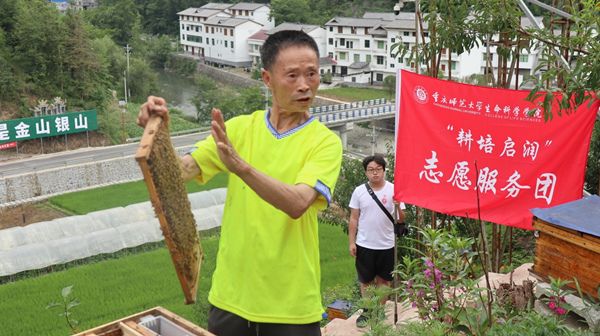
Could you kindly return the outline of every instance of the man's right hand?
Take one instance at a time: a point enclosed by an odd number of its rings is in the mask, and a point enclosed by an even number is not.
[[[350,253],[352,256],[352,257],[356,258],[357,248],[355,243],[350,243],[349,249]]]
[[[138,116],[137,120],[137,124],[145,129],[145,127],[152,114],[162,117],[164,121],[168,124],[169,120],[169,115],[165,100],[161,97],[149,96],[146,103],[142,104]]]

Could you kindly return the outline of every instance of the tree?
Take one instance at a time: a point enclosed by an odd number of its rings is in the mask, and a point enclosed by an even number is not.
[[[88,13],[89,19],[91,23],[107,32],[118,45],[125,45],[133,40],[134,28],[139,19],[139,14],[133,0],[103,0],[96,9]]]
[[[275,21],[275,26],[285,22],[296,23],[308,23],[310,16],[310,9],[306,0],[271,0],[271,17],[273,17]]]
[[[171,41],[167,35],[163,35],[158,38],[149,37],[149,45],[147,57],[151,67],[158,68],[158,67],[162,68],[166,63],[169,55],[172,49],[171,46]]]
[[[385,77],[383,83],[383,87],[385,91],[389,93],[390,97],[391,100],[394,95],[396,90],[396,76],[392,75]]]
[[[135,102],[144,102],[150,94],[158,94],[159,91],[157,74],[151,71],[150,67],[143,60],[136,58],[130,59],[130,69],[128,74],[127,87],[131,94],[131,100]]]

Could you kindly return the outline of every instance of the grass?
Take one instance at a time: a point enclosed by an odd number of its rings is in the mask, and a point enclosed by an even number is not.
[[[0,333],[4,335],[65,335],[69,330],[64,319],[57,316],[59,311],[55,309],[44,310],[50,302],[59,302],[62,298],[60,294],[63,287],[74,285],[72,297],[77,298],[81,305],[73,308],[71,317],[79,322],[83,331],[153,307],[161,306],[188,320],[205,327],[201,306],[206,304],[211,279],[215,266],[218,238],[204,238],[201,243],[206,256],[202,264],[197,296],[197,304],[186,306],[180,286],[167,248],[126,257],[82,266],[36,278],[31,278],[0,286]],[[320,233],[322,282],[321,286],[322,292],[339,284],[351,284],[355,276],[354,260],[347,251],[347,235],[343,233],[340,227],[320,224]],[[324,307],[331,302],[323,302]]]
[[[149,200],[148,190],[144,181],[137,181],[127,183],[114,185],[55,196],[49,200],[52,204],[73,214],[78,215],[84,215],[96,211],[117,207],[123,207],[132,204],[144,202]],[[226,187],[228,178],[226,173],[220,173],[204,185],[200,185],[194,181],[187,182],[186,187],[188,193],[193,193],[210,189]]]
[[[218,249],[218,237],[200,238],[205,256],[202,265],[197,294],[197,304],[185,306],[183,294],[168,251],[165,247],[133,255],[126,254],[118,259],[110,259],[47,274],[0,285],[0,335],[64,335],[70,332],[64,317],[59,317],[59,309],[44,309],[49,303],[62,301],[61,289],[74,284],[73,293],[69,298],[75,298],[82,304],[73,308],[71,317],[79,322],[80,332],[157,306],[161,306],[186,319],[206,328],[207,297]],[[321,223],[319,232],[322,276],[321,289],[323,293],[336,286],[353,284],[355,277],[354,260],[348,253],[348,237],[339,226],[333,226]],[[53,197],[53,203],[70,209],[78,214],[145,201],[148,197],[143,182],[121,184]],[[219,174],[206,186],[199,186],[194,182],[187,185],[189,192],[225,186],[227,179],[226,174]],[[331,302],[323,302],[324,307]]]
[[[349,87],[342,87],[340,88],[336,88],[324,90],[319,90],[317,94],[324,94],[331,95],[348,98],[352,99],[356,101],[363,101],[375,99],[385,98],[390,99],[389,93],[384,90],[374,89],[369,89]]]

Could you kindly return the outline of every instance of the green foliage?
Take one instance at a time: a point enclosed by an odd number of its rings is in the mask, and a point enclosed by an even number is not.
[[[337,183],[333,194],[332,205],[328,208],[320,213],[321,219],[334,225],[338,225],[342,227],[344,232],[348,233],[348,224],[347,220],[351,214],[348,205],[353,192],[356,187],[367,182],[364,168],[362,165],[362,160],[348,156],[343,156],[342,161],[341,168]]]
[[[172,69],[175,73],[188,76],[193,76],[196,72],[197,64],[195,60],[180,57],[176,57],[172,55],[168,55],[166,65],[169,69]]]
[[[384,77],[383,86],[385,90],[389,95],[389,98],[392,99],[395,93],[396,89],[396,76],[392,75]]]
[[[149,51],[147,57],[151,68],[160,68],[164,67],[167,62],[168,57],[172,50],[171,41],[167,35],[163,35],[158,38],[154,37],[148,37],[149,41]]]
[[[130,66],[127,83],[127,88],[130,93],[130,97],[131,101],[140,103],[145,102],[148,96],[153,94],[157,95],[159,91],[157,74],[151,70],[148,64],[139,59],[133,58],[135,59],[130,60]]]
[[[68,299],[72,292],[73,285],[62,288],[61,294],[64,302],[59,303],[57,302],[51,303],[46,306],[46,309],[53,308],[62,308],[62,312],[58,315],[61,317],[65,317],[67,325],[68,325],[72,332],[76,332],[80,328],[76,326],[79,322],[71,317],[71,309],[79,305],[79,302],[76,298]]]
[[[275,26],[285,22],[296,23],[305,23],[309,21],[310,14],[310,10],[308,5],[307,0],[273,0],[270,2],[271,8],[271,16],[275,21]]]
[[[99,4],[98,8],[87,12],[90,22],[104,31],[114,40],[116,44],[124,46],[135,39],[139,38],[139,35],[134,37],[136,29],[134,25],[139,24],[139,14],[133,0],[104,0]]]
[[[193,104],[196,106],[198,123],[203,124],[209,124],[212,120],[212,108],[220,109],[226,121],[236,116],[250,114],[255,111],[264,109],[264,99],[260,86],[241,89],[225,88],[218,87],[214,81],[208,77],[199,75],[197,78],[197,84],[198,92],[192,100]]]
[[[483,331],[489,328],[493,316],[484,309],[486,303],[483,298],[485,288],[476,287],[476,282],[468,276],[473,272],[473,258],[476,254],[470,250],[475,241],[470,238],[455,237],[447,232],[428,229],[420,229],[423,248],[415,251],[420,257],[416,259],[404,258],[402,264],[398,265],[397,275],[406,282],[406,287],[397,289],[401,297],[407,299],[410,304],[418,309],[419,317],[425,325],[433,321],[442,321],[448,325],[448,330],[452,330],[457,327],[464,326],[471,330]],[[480,302],[477,308],[472,305],[476,302]]]
[[[85,304],[85,309],[78,311],[81,329],[86,330],[157,306],[161,306],[194,323],[205,327],[208,307],[206,299],[216,263],[216,255],[218,248],[218,237],[200,239],[205,257],[202,263],[202,270],[198,286],[197,303],[193,305],[185,305],[178,278],[175,272],[169,252],[166,248],[74,268],[40,277],[27,279],[0,286],[0,296],[3,300],[0,310],[1,316],[11,316],[11,319],[0,319],[0,326],[3,335],[64,335],[64,323],[53,314],[40,313],[40,309],[55,299],[55,290],[63,288],[65,283],[73,283],[78,287],[78,299]],[[353,259],[347,251],[347,238],[334,227],[320,224],[320,245],[323,249],[321,255],[322,291],[336,284],[350,283],[354,275]]]
[[[594,127],[592,135],[591,140],[588,156],[585,179],[585,189],[592,194],[599,194],[600,163],[600,122],[596,120]]]

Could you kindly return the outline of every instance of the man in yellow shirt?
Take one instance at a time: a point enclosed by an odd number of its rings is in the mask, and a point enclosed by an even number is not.
[[[212,135],[200,142],[186,155],[180,158],[185,181],[194,179],[203,184],[220,171],[229,173],[228,192],[224,211],[216,270],[213,275],[209,301],[212,305],[208,321],[210,331],[220,336],[235,335],[320,335],[319,322],[323,313],[320,292],[320,276],[317,211],[328,206],[340,170],[342,151],[341,140],[307,112],[313,101],[319,84],[318,47],[311,37],[300,31],[280,31],[268,37],[261,50],[263,82],[273,91],[273,107],[267,111],[259,111],[224,122],[221,111],[213,108]],[[141,108],[137,123],[144,128],[151,112],[168,119],[168,113],[164,99],[150,96]]]

